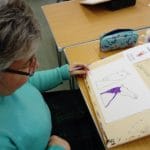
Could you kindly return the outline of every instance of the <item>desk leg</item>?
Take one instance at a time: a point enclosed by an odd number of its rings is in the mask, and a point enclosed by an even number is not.
[[[62,54],[63,48],[61,51],[60,49],[55,42],[56,53],[57,53],[58,66],[60,67],[62,64]]]
[[[68,62],[64,53],[64,50],[64,49],[59,48],[55,42],[55,46],[57,55],[57,57],[59,68],[62,64],[62,55],[64,54],[64,59],[65,63],[69,63]],[[71,90],[75,90],[75,78],[73,77],[71,77],[69,81],[69,86]]]
[[[62,64],[62,56],[64,51],[62,49],[60,52],[60,50],[57,46],[56,44],[56,49],[58,62],[59,68]],[[69,86],[71,90],[74,90],[75,88],[75,78],[73,77],[71,77],[69,81]],[[65,63],[69,63],[68,62],[66,58],[64,54]]]
[[[70,88],[71,90],[75,90],[75,81],[74,77],[71,77],[69,81]]]
[[[61,66],[62,64],[61,59],[62,55],[61,57],[61,52],[58,51],[58,48],[57,51],[56,49],[57,53],[58,65]]]
[[[71,77],[69,81],[69,85],[71,90],[75,90],[76,89],[75,86],[75,77]],[[64,53],[65,63],[69,63],[68,62],[66,58],[65,54]]]

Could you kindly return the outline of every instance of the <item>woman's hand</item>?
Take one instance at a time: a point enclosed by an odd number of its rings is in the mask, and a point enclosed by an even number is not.
[[[65,150],[71,150],[69,143],[67,141],[60,137],[55,135],[52,135],[50,138],[48,145],[49,146],[55,145],[59,145],[65,148]]]
[[[70,72],[71,76],[85,77],[86,76],[88,71],[89,71],[88,66],[84,64],[73,64],[75,65],[71,65],[70,68]]]

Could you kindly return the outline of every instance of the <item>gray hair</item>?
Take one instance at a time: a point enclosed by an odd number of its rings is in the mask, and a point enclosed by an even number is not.
[[[37,22],[31,9],[23,0],[0,0],[0,70],[2,70],[8,67],[16,60],[22,59],[23,58],[27,58],[34,54],[38,44],[39,40],[41,37],[41,35],[38,22]]]

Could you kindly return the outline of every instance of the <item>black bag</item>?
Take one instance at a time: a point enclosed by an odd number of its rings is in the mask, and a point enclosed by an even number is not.
[[[127,7],[132,6],[134,6],[136,4],[136,0],[112,0],[110,1],[105,3],[106,7],[107,8],[111,10],[116,10]]]

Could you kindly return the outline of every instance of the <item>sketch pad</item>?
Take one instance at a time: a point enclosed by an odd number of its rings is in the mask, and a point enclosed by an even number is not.
[[[89,5],[93,5],[102,3],[110,1],[111,0],[81,0],[80,3],[82,4]]]
[[[150,135],[150,118],[149,120],[150,112],[150,67],[150,43],[129,49],[125,51],[99,61],[95,62],[89,66],[90,70],[87,76],[86,81],[89,89],[89,93],[91,101],[93,105],[94,111],[96,115],[97,125],[99,129],[101,137],[106,147],[109,148],[138,139],[142,137]]]

